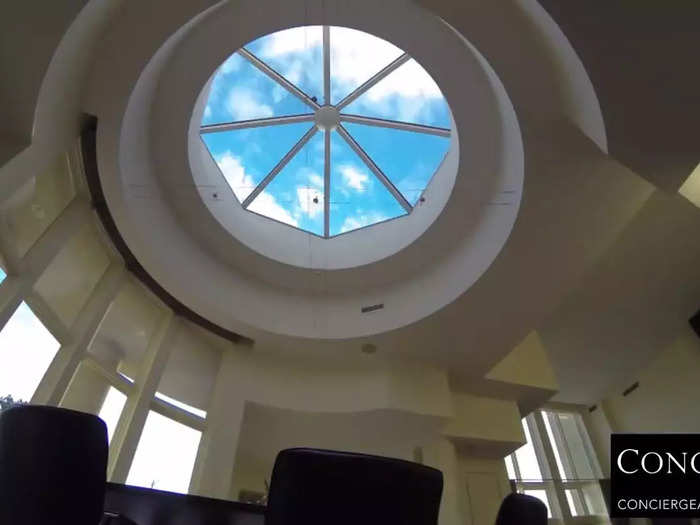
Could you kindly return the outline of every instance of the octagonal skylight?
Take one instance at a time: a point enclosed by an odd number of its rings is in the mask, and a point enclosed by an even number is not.
[[[442,161],[450,144],[450,111],[442,93],[431,77],[415,60],[390,43],[361,31],[333,26],[309,26],[280,31],[258,39],[238,50],[220,66],[212,81],[201,124],[200,135],[239,202],[247,210],[325,238],[410,214],[416,206],[424,204],[423,193]]]

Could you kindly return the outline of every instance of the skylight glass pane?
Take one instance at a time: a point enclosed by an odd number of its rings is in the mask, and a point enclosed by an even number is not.
[[[357,124],[345,123],[344,126],[411,204],[415,205],[443,160],[450,144],[450,139],[443,137],[421,133]]]
[[[107,427],[108,440],[110,443],[127,399],[125,395],[114,387],[110,387],[98,415],[105,423]]]
[[[330,27],[330,46],[331,54],[330,58],[331,72],[331,103],[336,104],[404,53],[401,50],[385,40],[357,30],[339,27]]]
[[[323,183],[324,169],[324,132],[317,132],[249,206],[249,210],[290,225],[323,236],[324,232],[324,187]]]
[[[336,131],[331,134],[331,177],[330,200],[330,236],[335,235],[404,215],[405,211],[394,197],[376,177]]]
[[[319,104],[323,104],[323,31],[321,26],[308,26],[288,29],[264,36],[244,47],[258,57],[311,98],[316,97]]]
[[[151,411],[148,416],[126,481],[127,485],[133,485],[180,493],[187,493],[201,436],[201,432],[165,417],[155,412]]]
[[[0,267],[0,284],[3,282],[6,277],[6,274],[4,270]]]
[[[166,402],[170,404],[202,418],[206,418],[207,412],[203,410],[199,409],[168,396],[159,392],[156,392],[155,397]]]
[[[44,326],[32,311],[23,301],[0,332],[0,398],[10,394],[15,400],[30,401],[43,376],[61,345]]]
[[[229,58],[218,70],[212,82],[202,119],[202,125],[222,123],[296,114],[302,114],[312,112],[310,107],[254,66],[246,59],[236,53]]]
[[[356,100],[343,109],[342,113],[360,115],[447,128],[451,128],[451,122],[449,108],[439,88],[432,78],[415,60],[411,59],[379,82]]]
[[[213,133],[201,134],[202,138],[229,185],[241,203],[311,127],[312,123],[296,123]]]
[[[522,418],[522,423],[527,443],[514,452],[515,453],[519,468],[521,477],[522,480],[535,481],[542,481],[542,476],[533,445],[531,435],[527,421]]]

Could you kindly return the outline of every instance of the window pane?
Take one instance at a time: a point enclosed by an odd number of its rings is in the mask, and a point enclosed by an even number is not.
[[[546,490],[524,490],[523,493],[527,495],[532,496],[542,501],[547,507],[548,513],[548,517],[551,518],[552,516],[551,508],[549,502]]]
[[[343,124],[347,130],[409,202],[412,206],[416,204],[444,159],[450,144],[450,138],[429,135],[407,131],[348,123]]]
[[[548,437],[554,453],[557,466],[561,479],[575,479],[575,475],[568,466],[568,459],[566,456],[567,453],[561,441],[557,426],[557,413],[543,412],[543,417]],[[566,465],[564,462],[566,459]]]
[[[526,420],[522,418],[522,423],[527,442],[515,452],[518,465],[520,471],[521,479],[526,480],[542,481],[542,476],[535,452],[534,448],[532,444],[532,439],[528,424]]]
[[[323,103],[323,54],[322,39],[323,31],[321,26],[307,26],[287,29],[262,37],[247,45],[246,48],[303,91],[308,97],[317,99],[319,103]]]
[[[517,479],[516,473],[514,467],[512,458],[510,455],[505,457],[505,464],[509,479]]]
[[[10,395],[16,400],[30,401],[43,376],[61,345],[43,325],[26,303],[22,302],[0,333],[0,397]]]
[[[6,276],[6,274],[2,268],[0,266],[0,282],[1,284],[4,280]]]
[[[201,436],[201,432],[167,418],[151,410],[148,415],[134,459],[127,480],[127,484],[181,493],[187,493],[194,464]]]
[[[406,211],[367,166],[356,154],[339,134],[334,132],[331,136],[330,235],[337,235],[400,216],[405,215]]]
[[[568,489],[570,490],[565,490],[566,497],[571,515],[573,517],[584,515],[581,499],[577,490]]]
[[[596,478],[589,460],[589,457],[583,442],[583,437],[580,432],[576,422],[576,414],[557,413],[561,426],[564,439],[569,450],[576,476],[577,479],[591,479]]]
[[[602,515],[607,515],[608,512],[604,497],[601,490],[600,486],[597,482],[595,483],[586,484],[582,489],[583,495],[585,499],[585,502],[591,514]]]
[[[110,443],[120,417],[125,403],[127,399],[125,395],[114,387],[110,387],[98,415],[107,424],[108,440]]]
[[[359,115],[424,124],[446,128],[451,127],[450,111],[440,89],[427,71],[420,66],[415,60],[411,59],[378,82],[365,93],[346,107],[342,112],[354,115]]]

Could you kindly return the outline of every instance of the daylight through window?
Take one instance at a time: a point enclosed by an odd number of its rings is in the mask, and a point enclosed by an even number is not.
[[[46,328],[26,303],[22,302],[0,332],[0,398],[9,395],[15,400],[30,401],[35,391],[61,345]]]
[[[245,209],[325,238],[406,215],[422,203],[423,193],[442,162],[450,143],[451,115],[442,93],[428,73],[410,56],[384,40],[356,30],[341,27],[311,26],[278,31],[244,46],[219,67],[210,85],[200,129],[201,137],[239,202]]]
[[[602,476],[580,413],[545,410],[535,412],[522,420],[523,429],[527,443],[505,458],[506,469],[510,479],[514,480],[518,492],[531,495],[543,501],[547,506],[550,517],[559,518],[569,516],[606,515],[607,511],[598,481]],[[549,462],[550,456],[555,461]]]

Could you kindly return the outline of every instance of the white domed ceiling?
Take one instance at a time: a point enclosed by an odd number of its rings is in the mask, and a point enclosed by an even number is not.
[[[519,212],[524,178],[525,162],[520,126],[508,94],[493,69],[476,48],[448,24],[411,2],[326,2],[321,9],[306,9],[303,1],[245,1],[218,4],[189,19],[174,15],[159,21],[161,36],[141,34],[150,44],[135,46],[133,55],[119,56],[120,70],[130,72],[92,95],[98,122],[97,153],[102,188],[114,222],[131,253],[158,286],[210,324],[258,341],[283,336],[317,341],[361,338],[393,332],[427,317],[464,296],[489,268],[507,241]],[[331,44],[362,40],[373,41],[371,58],[343,57]],[[298,61],[287,51],[281,59],[268,49],[277,39],[298,50],[303,73],[293,73]],[[277,205],[276,215],[253,206],[261,197]],[[412,168],[419,173],[414,185],[405,173]],[[370,184],[381,198],[369,194]],[[324,32],[329,43],[324,54]]]

